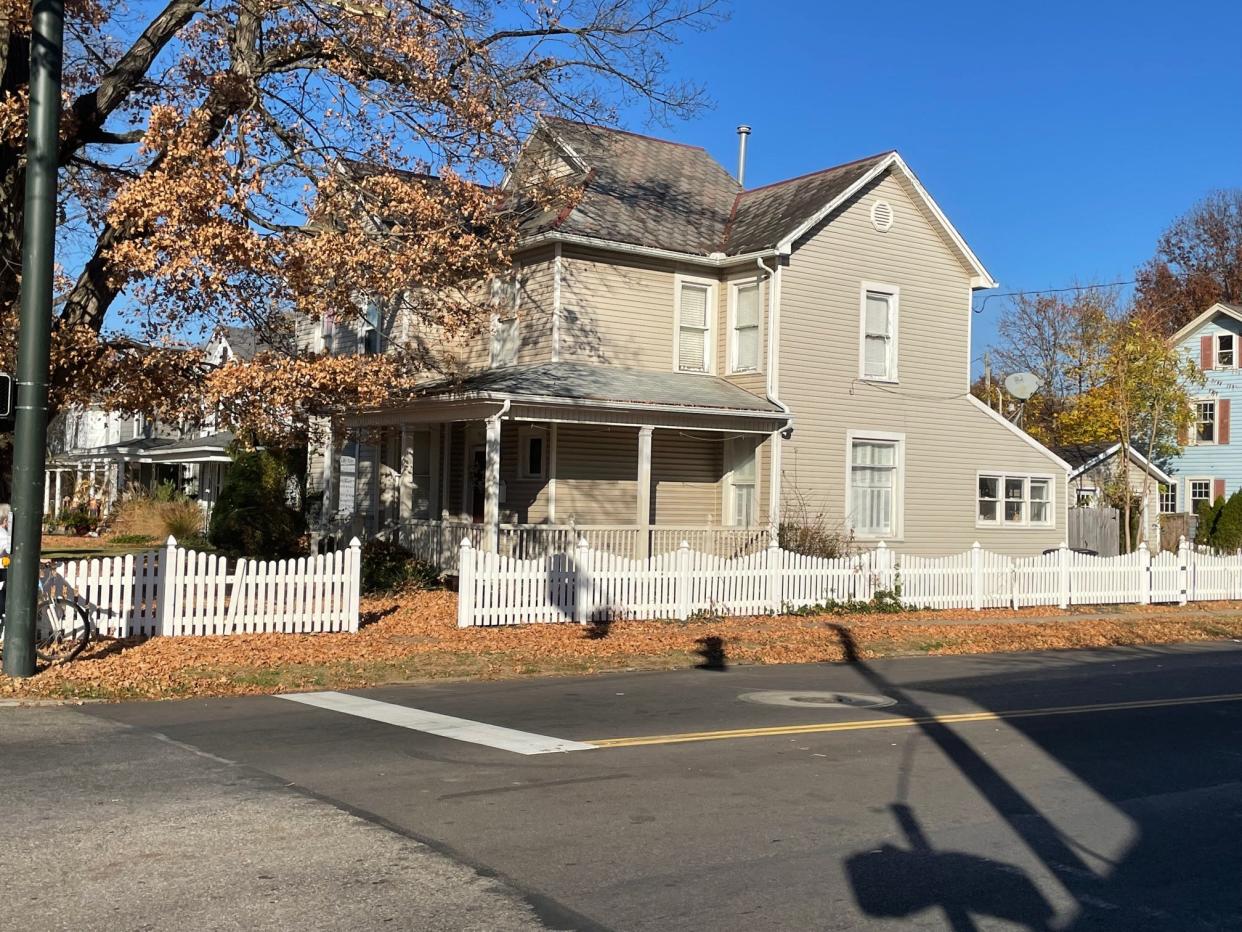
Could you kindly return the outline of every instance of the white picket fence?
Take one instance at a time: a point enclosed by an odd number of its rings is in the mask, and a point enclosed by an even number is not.
[[[898,554],[881,543],[875,550],[837,559],[819,558],[770,547],[757,552],[730,558],[694,551],[684,540],[678,550],[635,560],[592,548],[582,539],[573,552],[521,559],[476,549],[467,537],[460,547],[458,622],[459,627],[566,621],[582,623],[611,619],[687,618],[698,612],[743,615],[775,613],[833,601],[870,600],[878,591],[899,592],[903,603],[918,608],[965,609],[1129,603],[1143,604],[1242,599],[1242,556],[1198,553],[1182,540],[1178,551],[1151,555],[1146,549],[1108,559],[1070,551],[1066,546],[1039,556],[1017,558],[985,551],[977,542],[968,552],[936,557]]]
[[[99,633],[112,637],[171,635],[222,635],[240,633],[356,632],[359,626],[360,544],[356,537],[347,549],[312,557],[267,561],[240,559],[231,564],[225,557],[181,548],[171,536],[164,548],[139,554],[56,562],[43,573],[42,587],[47,594],[69,596],[86,608]]]

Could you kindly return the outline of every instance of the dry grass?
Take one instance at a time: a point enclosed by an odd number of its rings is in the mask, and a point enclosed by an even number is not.
[[[153,698],[278,692],[297,689],[350,688],[379,683],[449,677],[499,678],[533,674],[575,674],[610,670],[684,668],[702,662],[709,639],[717,639],[728,665],[843,661],[847,636],[863,659],[909,654],[953,654],[1172,643],[1242,637],[1242,607],[1113,609],[1105,617],[1068,611],[1049,624],[1047,609],[975,613],[925,612],[897,616],[736,618],[687,622],[618,622],[607,626],[545,625],[489,629],[456,629],[454,595],[441,591],[364,600],[363,608],[368,622],[358,634],[284,635],[160,638],[138,643],[111,641],[93,645],[85,656],[68,666],[50,669],[27,681],[0,680],[0,697]]]

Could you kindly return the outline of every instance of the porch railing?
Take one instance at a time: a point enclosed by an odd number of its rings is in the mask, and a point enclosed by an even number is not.
[[[583,538],[593,550],[635,559],[675,551],[684,540],[695,550],[726,558],[731,558],[758,552],[769,546],[770,529],[709,526],[680,526],[658,525],[647,528],[637,526],[605,525],[501,524],[498,530],[498,551],[502,556],[531,559],[557,553],[571,553]],[[456,573],[461,541],[467,537],[475,549],[486,549],[485,526],[470,521],[405,521],[383,534],[447,573]]]

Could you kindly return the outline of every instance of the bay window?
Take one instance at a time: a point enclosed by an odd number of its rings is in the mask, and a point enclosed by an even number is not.
[[[760,333],[760,286],[756,281],[734,286],[733,293],[733,313],[731,339],[731,368],[733,372],[755,371],[759,367]]]
[[[677,345],[677,367],[679,371],[703,373],[711,372],[711,327],[713,290],[711,284],[684,280],[678,284],[677,311],[678,324]]]

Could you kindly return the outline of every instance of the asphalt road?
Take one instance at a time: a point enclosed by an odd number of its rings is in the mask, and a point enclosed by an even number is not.
[[[429,846],[505,890],[490,928],[517,928],[529,918],[504,897],[514,893],[549,928],[640,930],[931,929],[1242,930],[1242,645],[1213,644],[1190,647],[895,660],[867,664],[748,668],[383,688],[358,692],[392,721],[429,712],[601,747],[530,756],[273,697],[99,706],[64,713],[160,735],[230,763],[249,778],[268,779]],[[865,694],[896,702],[877,708],[756,702],[750,693]],[[396,927],[427,928],[411,915],[396,919]]]

